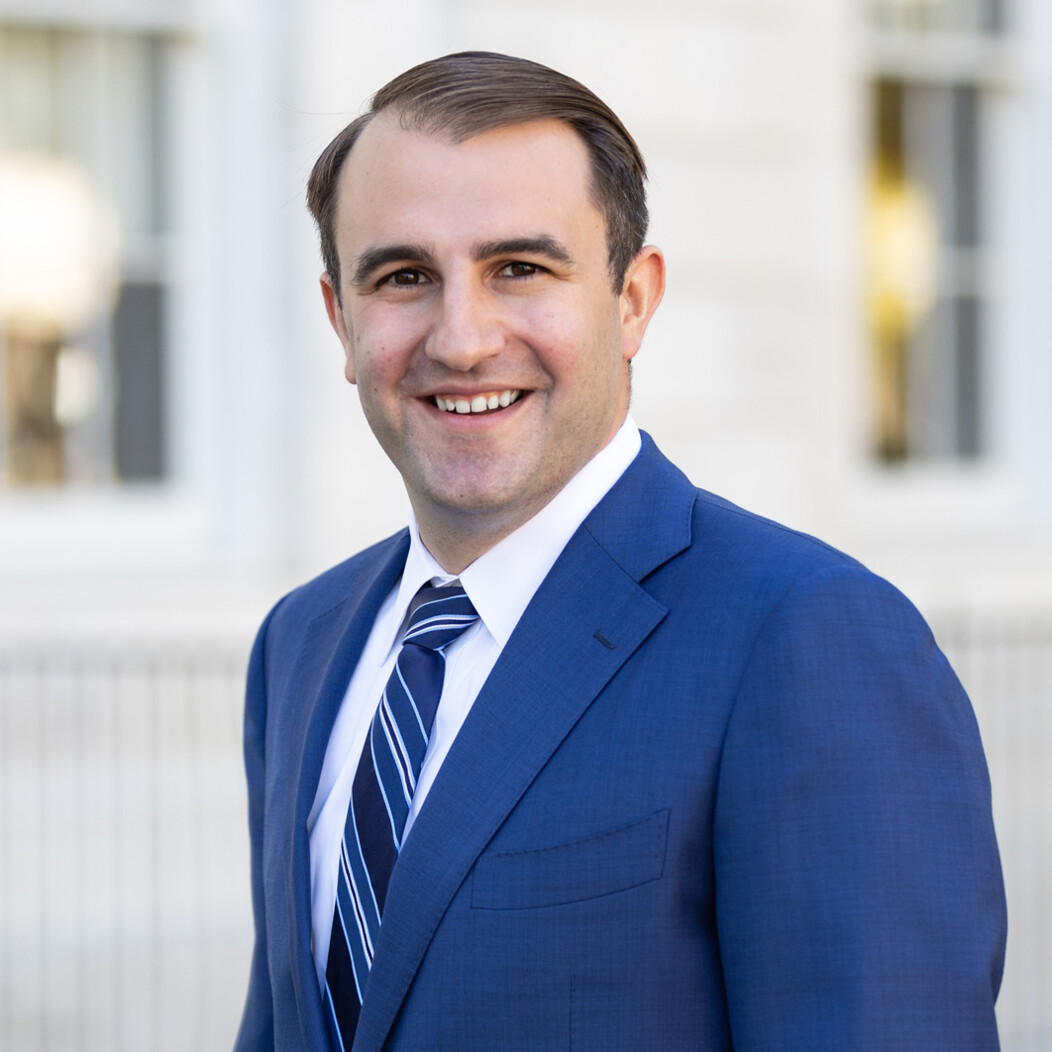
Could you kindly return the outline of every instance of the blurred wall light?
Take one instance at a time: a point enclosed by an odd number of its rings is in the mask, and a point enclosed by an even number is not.
[[[54,338],[75,331],[113,304],[118,279],[117,228],[112,212],[103,205],[80,170],[70,162],[51,157],[23,154],[0,155],[0,318],[5,332],[24,337]]]
[[[900,460],[909,453],[909,339],[930,312],[936,300],[940,238],[934,205],[924,189],[902,175],[879,170],[872,179],[865,214],[866,306],[875,352],[877,453],[885,460]]]
[[[91,368],[80,355],[62,352],[63,339],[113,307],[118,287],[118,231],[114,215],[99,199],[80,170],[70,162],[52,157],[23,154],[0,155],[0,335],[3,339],[4,379],[3,389],[5,477],[14,485],[60,484],[64,479],[64,428],[98,404],[100,392],[91,377]]]
[[[866,214],[867,300],[869,317],[875,332],[883,339],[902,339],[909,335],[929,312],[935,301],[939,244],[939,233],[933,205],[928,195],[920,186],[901,176],[878,175],[872,181]]]

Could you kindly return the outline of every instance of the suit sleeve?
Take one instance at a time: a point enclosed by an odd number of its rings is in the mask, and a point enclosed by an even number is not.
[[[985,1052],[999,1048],[993,1008],[1002,972],[1006,921],[1002,878],[992,822],[989,780],[975,719],[966,696],[915,609],[886,582],[854,568],[822,573],[796,589],[771,612],[756,642],[738,690],[723,752],[715,820],[717,915],[735,1052],[847,1050]]]
[[[269,616],[257,635],[250,659],[247,681],[244,728],[244,758],[248,791],[252,901],[255,927],[255,940],[251,963],[248,992],[238,1035],[235,1044],[235,1052],[261,1052],[275,1049],[272,994],[267,959],[267,936],[262,879],[262,849],[265,772],[266,687],[265,664],[266,635],[270,620]]]

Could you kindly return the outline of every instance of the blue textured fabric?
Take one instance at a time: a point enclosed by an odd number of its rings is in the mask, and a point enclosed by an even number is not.
[[[388,884],[402,844],[402,838],[442,690],[445,666],[445,649],[478,619],[477,613],[460,585],[436,587],[427,585],[413,599],[402,646],[379,703],[355,775],[341,849],[332,929],[326,972],[326,1015],[334,1045],[343,1050],[351,1047],[379,933]]]
[[[840,552],[695,489],[645,438],[641,454],[576,532],[524,614],[456,738],[392,874],[353,1051],[705,1050],[716,1052],[986,1052],[998,1048],[994,1009],[1004,956],[1005,905],[984,756],[970,704],[918,613],[898,591]],[[238,1051],[315,1052],[330,1046],[310,943],[309,815],[335,714],[374,618],[405,564],[408,541],[404,532],[332,570],[279,602],[259,634],[250,667],[244,739],[250,802],[256,944]]]

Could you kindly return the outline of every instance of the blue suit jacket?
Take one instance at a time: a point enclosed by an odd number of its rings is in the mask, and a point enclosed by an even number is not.
[[[521,619],[448,755],[394,871],[354,1050],[603,1050],[988,1050],[998,1047],[993,1008],[1004,958],[1005,909],[985,761],[970,704],[919,615],[899,593],[843,554],[693,488],[647,439],[637,460],[577,531]],[[380,603],[401,573],[409,542],[404,532],[347,561],[279,602],[261,630],[251,659],[246,720],[256,944],[238,1049],[321,1050],[329,1047],[312,955],[307,820],[333,720]]]

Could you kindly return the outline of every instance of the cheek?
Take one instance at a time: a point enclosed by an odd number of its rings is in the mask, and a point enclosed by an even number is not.
[[[347,357],[346,374],[350,382],[377,388],[397,384],[409,368],[417,348],[421,346],[426,328],[418,313],[407,309],[395,310],[384,309],[386,305],[379,304],[357,318],[351,343],[354,352]]]
[[[359,398],[368,415],[392,413],[392,407],[400,398],[399,392],[404,379],[405,362],[386,341],[367,345],[359,343],[348,357],[345,366],[345,376],[350,383],[356,386]]]
[[[620,355],[621,345],[619,300],[604,290],[598,291],[572,286],[562,290],[561,296],[524,303],[518,321],[541,342],[566,354],[569,348],[591,347],[597,350],[603,347],[616,348],[615,353]]]
[[[530,348],[545,371],[552,373],[564,371],[568,362],[572,365],[572,360],[579,355],[583,340],[587,338],[587,334],[578,317],[572,312],[540,303],[524,305],[516,314],[514,325],[515,334]]]

